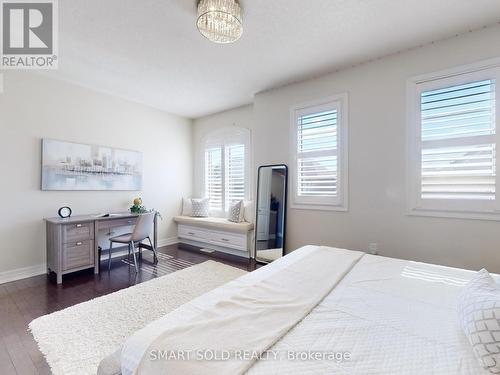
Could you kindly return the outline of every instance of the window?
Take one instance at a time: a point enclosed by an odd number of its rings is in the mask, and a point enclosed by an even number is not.
[[[216,147],[212,147],[205,150],[205,196],[210,199],[210,209],[222,210],[223,204],[223,161],[222,157],[223,151],[221,146]]]
[[[337,97],[293,107],[291,112],[292,124],[292,137],[291,146],[293,158],[292,164],[293,194],[292,207],[309,209],[342,210],[347,210],[347,154],[346,150],[347,142],[347,95],[341,95]]]
[[[231,202],[247,199],[249,194],[248,187],[249,175],[249,170],[248,166],[249,160],[250,135],[249,130],[235,127],[221,129],[209,134],[204,140],[204,195],[210,199],[210,208],[216,214],[221,214],[229,210]]]
[[[410,119],[410,133],[411,154],[410,176],[411,210],[416,213],[433,214],[440,216],[449,216],[479,218],[492,218],[498,213],[496,148],[497,144],[497,121],[496,117],[497,97],[497,79],[499,71],[496,67],[459,74],[455,73],[444,78],[418,80],[410,83],[410,95],[416,109]]]

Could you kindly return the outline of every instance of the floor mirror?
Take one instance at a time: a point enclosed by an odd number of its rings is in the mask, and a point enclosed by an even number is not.
[[[257,262],[265,263],[269,263],[283,256],[285,247],[286,212],[287,198],[288,170],[287,166],[283,164],[269,165],[259,167],[258,172],[257,199],[255,241],[255,258]]]

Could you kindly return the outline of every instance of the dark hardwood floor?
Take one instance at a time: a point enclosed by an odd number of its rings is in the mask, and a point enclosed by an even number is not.
[[[92,270],[87,270],[64,276],[62,285],[57,285],[55,281],[55,275],[42,275],[34,277],[0,285],[0,375],[23,374],[51,374],[50,369],[32,336],[27,330],[28,325],[33,319],[100,296],[170,273],[193,264],[198,264],[210,259],[251,271],[256,265],[243,262],[236,257],[223,256],[219,254],[207,254],[191,250],[183,249],[176,245],[172,245],[158,249],[163,254],[160,258],[160,265],[156,269],[151,262],[152,258],[149,252],[145,251],[140,272],[136,274],[133,267],[129,267],[124,259],[117,258],[113,259],[111,271],[107,271],[107,261],[102,263],[102,272],[98,275],[94,275]]]

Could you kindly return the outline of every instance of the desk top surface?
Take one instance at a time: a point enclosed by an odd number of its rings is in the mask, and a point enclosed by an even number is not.
[[[138,214],[133,214],[129,212],[122,212],[118,213],[110,213],[108,217],[99,216],[103,214],[84,215],[80,215],[72,216],[68,218],[62,218],[58,217],[46,218],[44,220],[52,224],[68,224],[85,222],[102,221],[114,220],[127,218],[131,218],[139,216]]]

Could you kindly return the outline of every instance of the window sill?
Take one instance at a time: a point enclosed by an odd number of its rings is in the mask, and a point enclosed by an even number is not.
[[[305,204],[301,204],[293,203],[289,205],[291,209],[303,210],[326,211],[331,211],[346,212],[348,211],[348,207],[344,205],[340,206],[341,205],[321,205]]]
[[[500,221],[500,212],[470,212],[434,210],[428,209],[421,209],[413,208],[408,211],[408,216],[434,217],[439,218],[463,219],[468,220],[479,220],[496,221]]]

